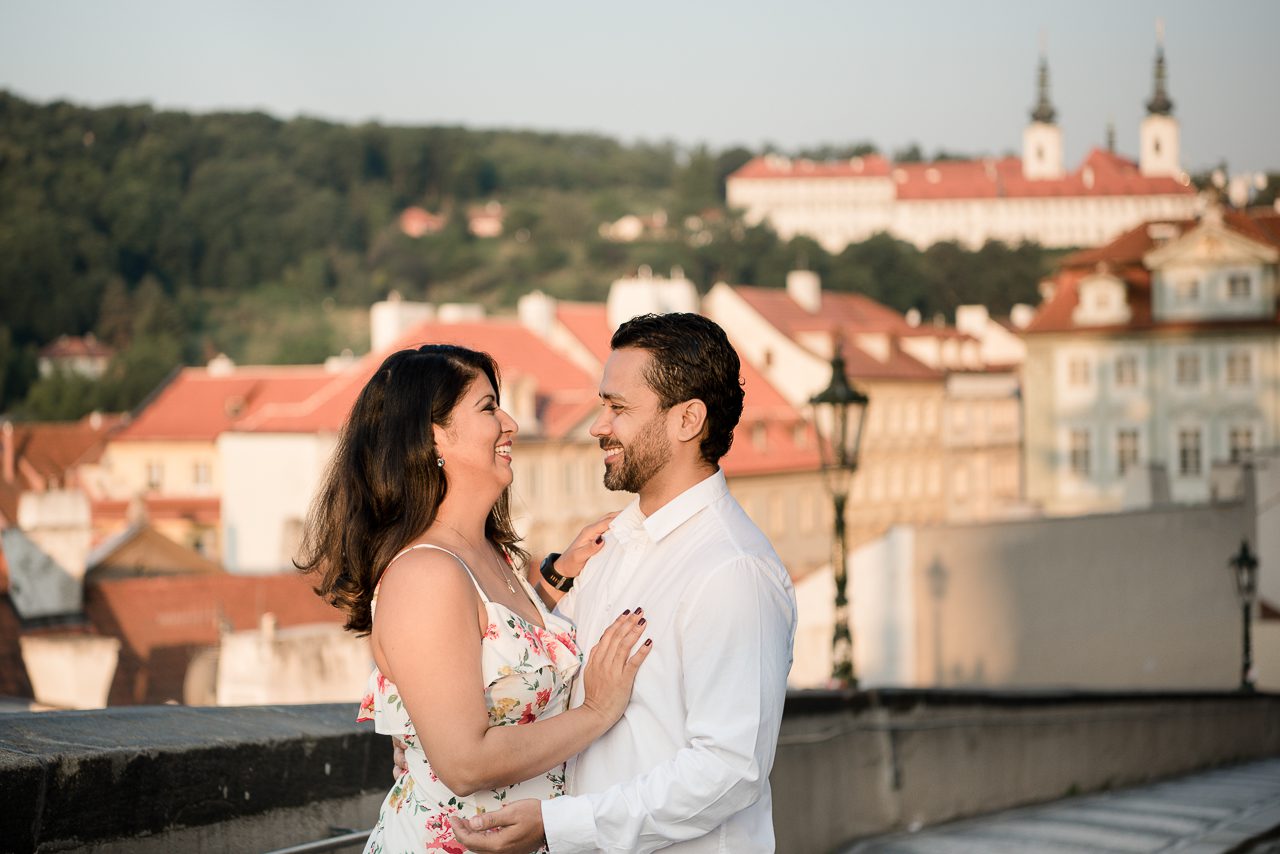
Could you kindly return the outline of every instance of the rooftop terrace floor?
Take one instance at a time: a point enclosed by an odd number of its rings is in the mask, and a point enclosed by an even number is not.
[[[1149,785],[1066,799],[1034,807],[1008,810],[982,817],[950,823],[919,832],[890,834],[865,840],[842,850],[842,854],[995,854],[1002,852],[1036,852],[1042,854],[1069,852],[1178,852],[1182,854],[1225,854],[1231,852],[1273,850],[1266,844],[1255,848],[1249,843],[1280,830],[1280,759],[1269,759],[1193,774]]]

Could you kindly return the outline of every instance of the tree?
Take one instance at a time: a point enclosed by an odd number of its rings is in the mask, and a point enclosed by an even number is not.
[[[894,152],[892,158],[894,162],[901,163],[914,163],[923,162],[925,158],[920,146],[917,142],[913,142],[903,148],[899,149]]]
[[[27,419],[41,421],[62,421],[77,420],[97,408],[98,386],[94,380],[71,371],[59,370],[37,380],[30,388],[19,409],[20,414]]]

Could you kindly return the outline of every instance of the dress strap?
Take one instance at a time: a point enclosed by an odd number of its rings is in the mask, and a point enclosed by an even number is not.
[[[387,571],[394,562],[404,555],[416,549],[431,549],[443,552],[451,556],[463,567],[472,581],[478,594],[486,605],[490,602],[466,562],[459,556],[453,552],[438,545],[427,543],[419,543],[406,548],[395,555],[388,563],[382,574]]]

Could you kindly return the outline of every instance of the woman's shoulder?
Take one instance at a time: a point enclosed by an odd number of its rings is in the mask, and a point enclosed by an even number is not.
[[[422,543],[410,546],[397,555],[384,570],[378,584],[381,597],[403,593],[414,594],[430,591],[433,596],[475,596],[476,588],[469,571],[461,559],[445,550]]]

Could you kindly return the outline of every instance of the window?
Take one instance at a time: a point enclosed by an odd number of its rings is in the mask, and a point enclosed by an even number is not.
[[[1124,475],[1128,470],[1137,464],[1139,456],[1138,431],[1131,429],[1122,429],[1117,432],[1116,448],[1117,452],[1117,470],[1120,475]]]
[[[1201,431],[1197,428],[1186,428],[1178,431],[1179,474],[1183,476],[1197,476],[1201,474],[1202,467],[1201,460]]]
[[[1200,385],[1200,359],[1198,354],[1192,353],[1181,353],[1176,356],[1176,381],[1178,385],[1187,386]]]
[[[762,422],[757,422],[752,425],[751,436],[752,445],[756,450],[763,451],[767,448],[767,430],[766,425]]]
[[[1229,430],[1229,446],[1230,462],[1237,463],[1248,460],[1252,455],[1254,447],[1252,427],[1234,427]]]
[[[1181,302],[1195,302],[1199,301],[1200,295],[1200,281],[1197,279],[1184,279],[1177,282],[1175,288],[1175,294],[1177,299]]]
[[[211,467],[208,461],[202,460],[195,462],[193,466],[193,484],[198,487],[208,487],[211,483]]]
[[[1125,355],[1117,358],[1115,364],[1115,386],[1122,388],[1131,388],[1137,386],[1137,357],[1132,355]]]
[[[1235,300],[1246,300],[1252,298],[1252,279],[1247,273],[1237,273],[1229,275],[1227,285],[1228,298]]]
[[[154,490],[158,490],[161,486],[163,482],[163,462],[152,460],[146,463],[146,485],[148,489]]]
[[[1228,353],[1226,360],[1226,380],[1228,385],[1249,385],[1252,381],[1252,363],[1250,351],[1236,350]]]
[[[1077,429],[1070,432],[1069,462],[1072,473],[1082,477],[1089,477],[1091,465],[1090,456],[1090,431],[1086,429]]]
[[[1070,360],[1068,364],[1068,381],[1071,386],[1084,387],[1089,385],[1091,377],[1090,366],[1088,359],[1081,357],[1075,357]]]

